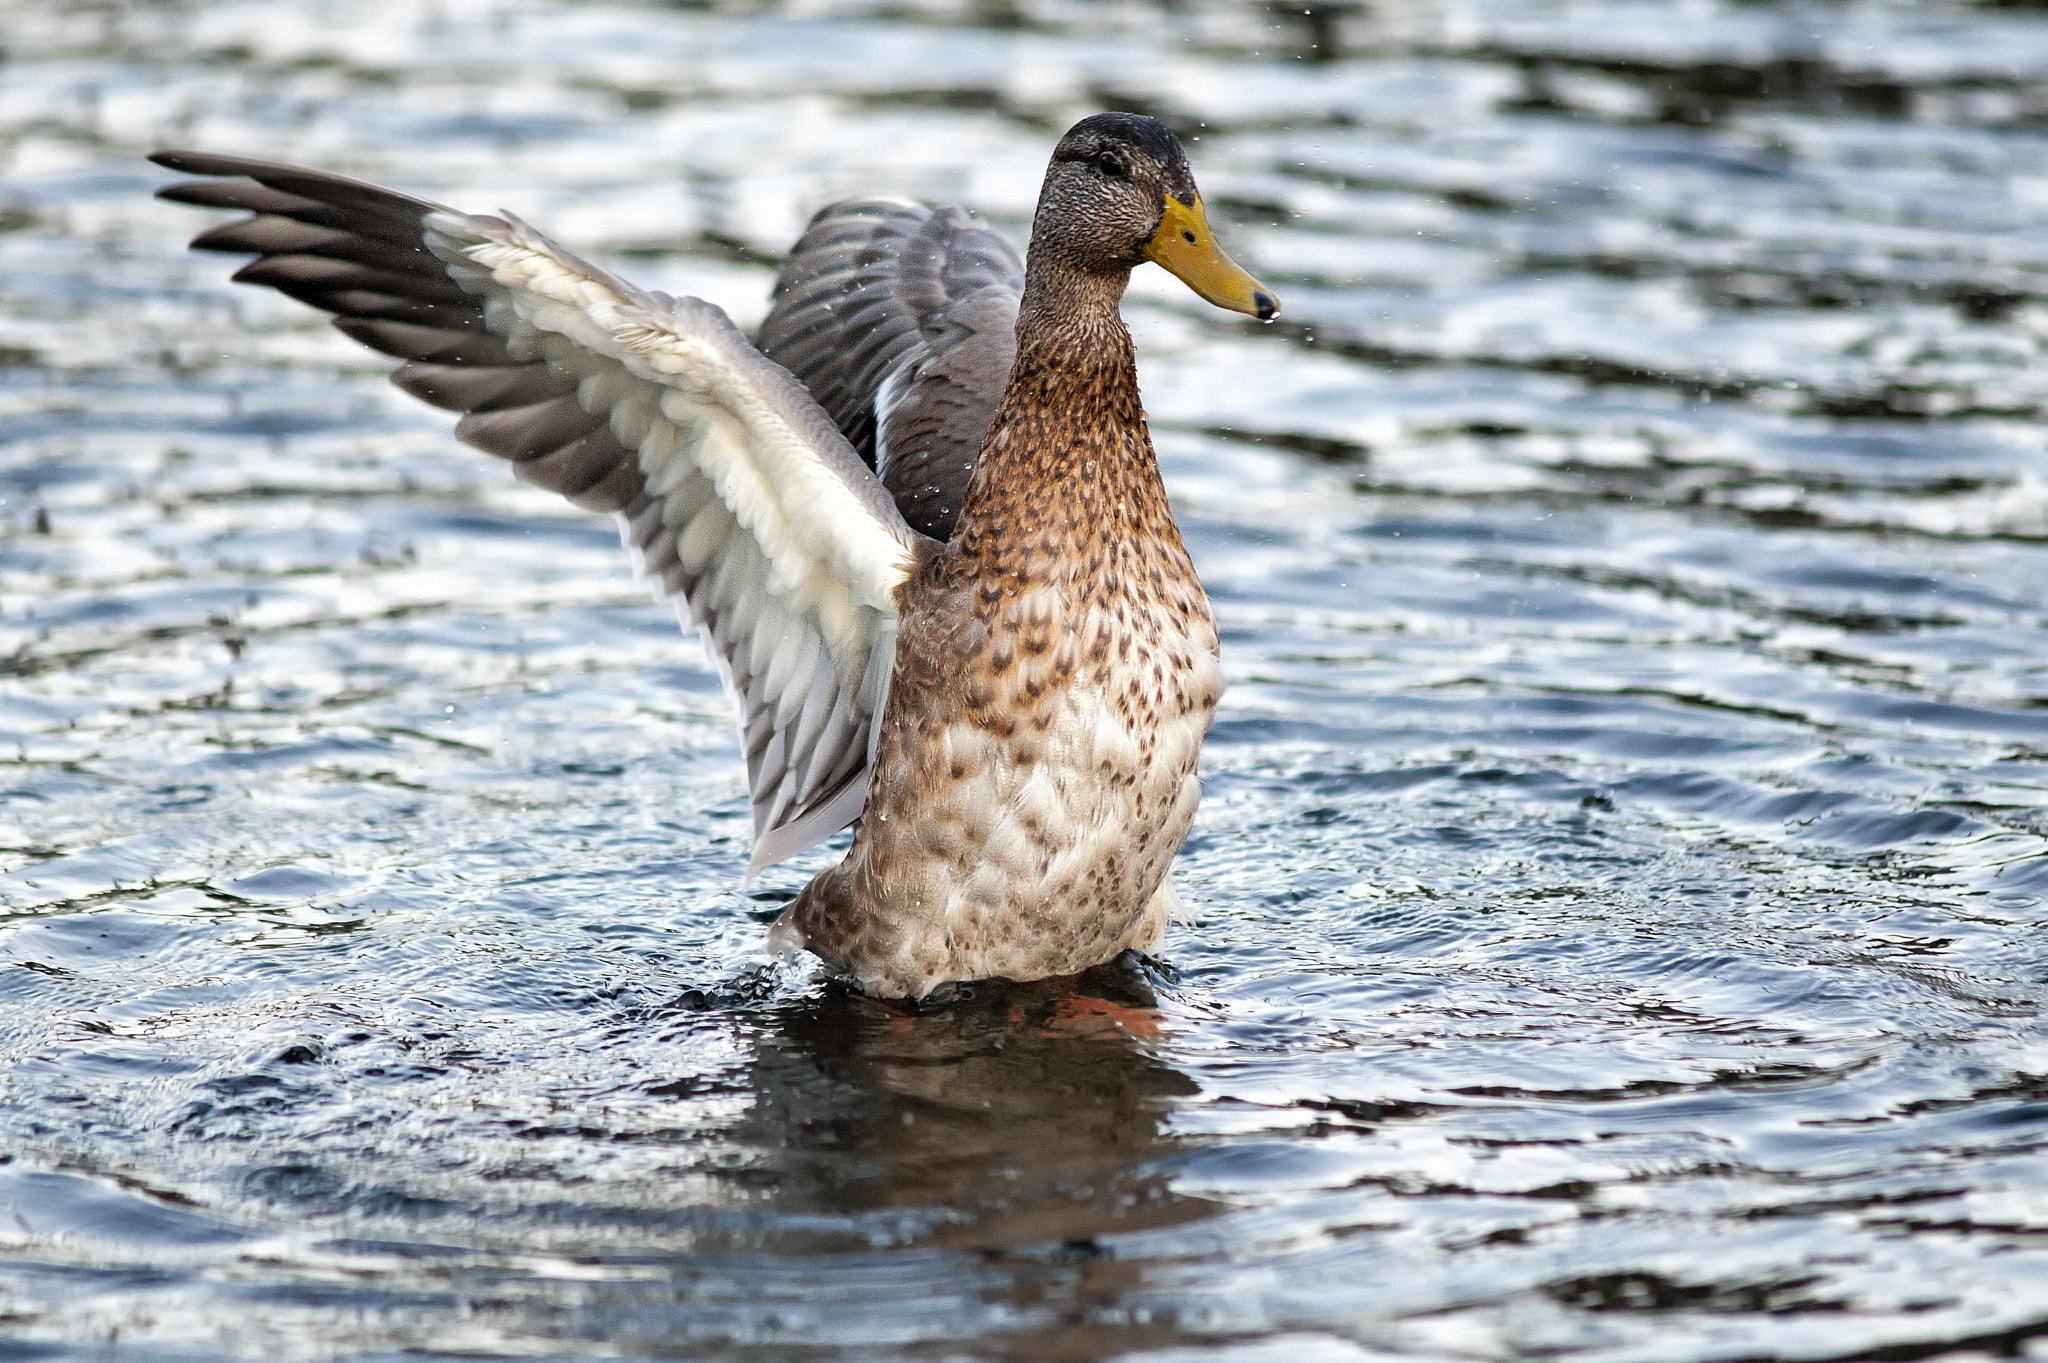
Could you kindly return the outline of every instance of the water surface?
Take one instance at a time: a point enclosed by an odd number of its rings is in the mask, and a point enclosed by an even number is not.
[[[2026,6],[1467,2],[1292,6],[932,1],[771,5],[12,2],[0,96],[0,1356],[88,1361],[547,1358],[1640,1361],[2048,1358],[2048,441],[2047,18]],[[1176,875],[1193,913],[1153,970],[981,993],[951,1010],[905,1017],[761,954],[761,927],[830,850],[739,889],[750,824],[728,706],[698,646],[630,578],[610,527],[516,484],[309,312],[182,250],[205,216],[151,199],[150,147],[177,144],[308,161],[474,209],[511,208],[640,282],[761,317],[773,262],[819,203],[878,189],[968,205],[1020,241],[1051,140],[1096,107],[1144,108],[1182,129],[1225,239],[1288,303],[1270,330],[1215,312],[1154,271],[1127,303],[1168,486],[1221,620],[1230,690],[1204,755],[1205,805]]]

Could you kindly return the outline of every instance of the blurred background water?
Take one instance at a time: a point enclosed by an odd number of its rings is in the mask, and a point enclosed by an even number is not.
[[[1480,0],[811,0],[787,4],[3,2],[0,43],[0,1358],[83,1360],[585,1358],[1145,1360],[1876,1360],[2048,1358],[2048,482],[2047,14],[2029,4]],[[182,248],[207,216],[150,199],[157,145],[306,161],[474,209],[510,208],[633,279],[760,319],[774,261],[822,202],[873,190],[966,204],[1021,242],[1046,153],[1068,121],[1105,106],[1154,112],[1182,131],[1226,241],[1288,304],[1279,327],[1242,324],[1147,270],[1126,305],[1168,486],[1221,618],[1230,691],[1205,753],[1205,806],[1177,874],[1197,921],[1168,937],[1169,972],[982,993],[933,1016],[895,1015],[760,954],[761,925],[830,851],[739,890],[749,823],[728,707],[699,649],[630,579],[610,527],[514,483],[313,314]]]

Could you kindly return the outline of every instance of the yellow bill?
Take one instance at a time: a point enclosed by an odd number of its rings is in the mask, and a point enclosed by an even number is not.
[[[1189,206],[1168,195],[1159,228],[1144,250],[1145,257],[1168,270],[1211,304],[1268,321],[1280,315],[1277,297],[1221,251],[1215,242],[1199,197]]]

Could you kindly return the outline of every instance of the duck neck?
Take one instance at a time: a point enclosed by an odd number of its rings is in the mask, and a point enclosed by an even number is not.
[[[1017,355],[991,432],[1001,429],[1006,415],[1014,419],[1028,415],[1057,425],[1069,419],[1099,426],[1106,418],[1113,428],[1141,429],[1133,345],[1118,308],[1128,280],[1128,270],[1109,274],[1089,272],[1035,255],[1027,265],[1026,288],[1020,301],[1017,328]]]
[[[1050,250],[1028,253],[1024,289],[1019,305],[1017,332],[1020,351],[1035,339],[1043,338],[1055,344],[1071,342],[1077,332],[1102,331],[1123,337],[1128,349],[1128,334],[1120,319],[1119,306],[1129,280],[1129,268],[1101,272],[1082,269]]]
[[[1130,543],[1166,537],[1177,544],[1139,398],[1132,341],[1117,309],[1129,272],[1105,275],[1033,258],[1019,310],[1016,360],[967,489],[955,542],[968,556],[1010,556],[1084,542]]]

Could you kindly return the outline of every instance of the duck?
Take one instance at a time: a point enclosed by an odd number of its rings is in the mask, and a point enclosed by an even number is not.
[[[405,392],[460,415],[453,434],[580,507],[613,516],[639,574],[699,632],[737,704],[755,832],[748,878],[853,826],[843,860],[813,876],[768,929],[770,949],[808,953],[876,999],[920,1001],[981,979],[1048,980],[1156,948],[1182,907],[1168,876],[1199,803],[1198,754],[1224,688],[1214,616],[1171,512],[1139,397],[1133,343],[1119,309],[1133,269],[1157,263],[1214,306],[1270,322],[1279,301],[1219,247],[1182,143],[1156,118],[1113,111],[1080,119],[1054,145],[1022,261],[1000,235],[962,211],[879,197],[844,200],[818,211],[780,268],[768,316],[751,340],[713,303],[641,289],[570,253],[510,213],[472,214],[329,172],[206,152],[164,149],[150,160],[193,177],[161,188],[162,199],[248,214],[196,236],[193,249],[254,255],[234,276],[327,310],[335,328],[401,363],[390,377]]]

